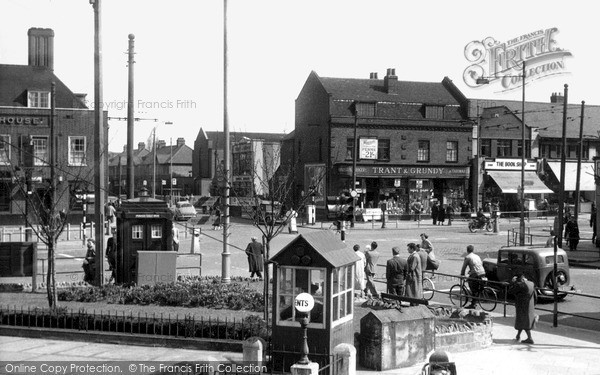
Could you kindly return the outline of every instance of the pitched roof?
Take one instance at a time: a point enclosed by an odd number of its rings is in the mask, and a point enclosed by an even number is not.
[[[300,241],[304,240],[322,256],[328,263],[334,267],[339,267],[354,263],[360,259],[344,242],[340,241],[338,237],[329,231],[316,231],[299,235],[276,254],[272,256],[273,261],[287,249]]]
[[[398,81],[398,94],[389,94],[385,91],[383,79],[363,79],[343,78],[321,77],[317,75],[325,90],[332,95],[332,99],[387,102],[406,103],[449,104],[456,105],[460,104],[457,100],[441,82],[430,82]]]
[[[244,136],[253,140],[259,139],[267,141],[282,141],[286,135],[285,133],[276,133],[254,132],[230,132],[230,141],[235,142],[240,141]],[[213,141],[213,149],[224,149],[224,132],[220,131],[205,131],[201,128],[198,136],[199,138],[202,133],[206,135],[206,139]]]
[[[178,146],[176,145],[172,145],[161,147],[156,149],[157,164],[167,164],[171,163],[179,165],[185,164],[192,165],[193,151],[188,145],[183,144]],[[140,164],[153,164],[154,153],[153,151],[148,151],[144,156]]]
[[[18,65],[0,64],[0,97],[0,106],[8,106],[27,107],[28,103],[27,90],[37,90],[50,91],[52,82],[55,82],[55,99],[57,108],[70,108],[87,109],[86,105],[54,74],[52,70],[46,68],[26,65]]]
[[[114,166],[119,166],[117,165],[126,166],[127,164],[127,151],[123,151],[123,152],[115,154],[111,157],[109,159],[108,163],[109,167]],[[134,165],[140,165],[143,159],[151,152],[146,149],[133,149],[133,161]]]
[[[525,122],[528,127],[539,128],[539,133],[542,138],[562,138],[563,118],[563,103],[530,102],[525,101]],[[597,139],[599,135],[600,125],[600,106],[596,105],[586,105],[584,109],[584,125],[583,132],[584,138],[592,138]],[[581,115],[581,104],[568,104],[567,109],[567,123],[566,130],[567,138],[579,138]],[[504,106],[521,121],[522,105],[522,101],[502,100],[491,100],[477,99],[474,101],[490,102],[494,103],[494,106]]]

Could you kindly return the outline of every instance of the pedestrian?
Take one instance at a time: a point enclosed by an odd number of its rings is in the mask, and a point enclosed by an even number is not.
[[[379,294],[375,286],[374,282],[374,278],[376,274],[376,270],[377,264],[380,254],[376,249],[378,245],[374,240],[371,245],[366,245],[365,257],[366,263],[365,267],[366,285],[364,292],[366,296],[370,294],[372,298],[378,298]]]
[[[431,216],[433,223],[433,225],[437,225],[437,223],[439,212],[439,205],[437,201],[435,201],[431,209]]]
[[[263,248],[262,244],[257,241],[257,237],[251,236],[251,241],[248,245],[245,251],[247,255],[248,261],[249,266],[250,278],[254,278],[255,274],[259,279],[262,279],[263,263]]]
[[[429,240],[427,234],[423,233],[420,236],[422,241],[421,244],[416,244],[416,252],[420,259],[422,271],[425,271],[426,267],[427,259],[427,253],[424,248],[432,248],[433,250],[433,246]]]
[[[86,283],[93,284],[95,277],[95,256],[96,258],[95,249],[95,242],[93,238],[89,238],[87,241],[87,249],[83,263],[82,267],[84,271],[84,280]]]
[[[452,224],[453,216],[455,211],[453,206],[449,204],[448,204],[446,208],[446,216],[448,220],[448,226],[451,226]]]
[[[460,275],[464,277],[467,267],[469,268],[468,279],[468,284],[471,291],[471,297],[472,295],[471,304],[466,308],[475,308],[476,304],[477,296],[479,295],[481,288],[481,280],[485,275],[485,270],[481,259],[478,255],[474,253],[474,245],[467,245],[467,255],[464,259]]]
[[[296,234],[298,233],[297,224],[297,218],[298,214],[293,208],[289,208],[291,209],[285,214],[288,219],[288,233],[292,234]]]
[[[214,212],[215,218],[213,222],[213,230],[217,230],[221,229],[221,212],[219,208],[217,207],[215,207]]]
[[[409,253],[407,261],[406,284],[405,293],[406,297],[417,299],[423,299],[422,278],[422,270],[420,257],[416,254],[417,246],[415,243],[410,243],[406,246]],[[411,302],[411,306],[418,305]]]
[[[554,246],[554,242],[555,234],[554,230],[551,230],[550,233],[549,237],[546,242],[545,247],[548,248],[553,248]]]
[[[597,235],[597,229],[596,225],[597,219],[597,212],[595,203],[592,203],[591,206],[590,226],[590,228],[591,226],[593,231],[592,238],[592,243],[595,244]]]
[[[438,206],[438,216],[437,221],[438,219],[438,225],[444,225],[444,224],[446,217],[446,208],[442,206]]]
[[[414,221],[419,221],[421,220],[420,216],[422,211],[423,211],[422,203],[417,198],[417,200],[413,202],[412,207],[411,206],[414,216]]]
[[[426,265],[425,270],[431,271],[432,275],[434,275],[434,271],[438,269],[440,262],[436,258],[434,252],[434,248],[429,239],[427,233],[422,233],[421,238],[422,242],[420,247],[421,251],[423,251],[427,254],[425,262]]]
[[[508,293],[515,295],[515,322],[514,327],[517,331],[516,340],[520,340],[521,333],[524,329],[527,336],[526,340],[520,341],[523,343],[530,344],[534,344],[531,334],[531,330],[534,329],[539,317],[535,314],[534,307],[536,300],[536,291],[533,283],[525,278],[525,277],[522,273],[518,276],[513,277],[509,286]]]
[[[569,251],[576,251],[580,239],[580,235],[577,220],[574,216],[570,216],[565,227],[565,237],[569,245]]]
[[[407,269],[407,260],[400,256],[400,247],[392,247],[392,258],[387,261],[386,266],[387,292],[394,295],[400,296],[404,296],[405,292],[405,281]]]
[[[172,227],[172,240],[173,250],[177,252],[179,248],[179,230],[176,225],[173,224]]]
[[[360,296],[361,298],[366,287],[365,274],[366,259],[364,253],[360,249],[360,245],[356,244],[353,247],[354,252],[360,259],[356,262],[355,269],[355,282],[354,289],[359,291]]]
[[[115,241],[114,237],[109,237],[107,240],[107,245],[106,249],[105,256],[109,265],[109,271],[111,271],[111,275],[109,280],[109,284],[112,280],[116,281],[116,250]]]

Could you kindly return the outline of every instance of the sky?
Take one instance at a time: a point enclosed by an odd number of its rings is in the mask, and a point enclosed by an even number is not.
[[[597,86],[596,72],[600,55],[593,26],[599,22],[591,2],[546,0],[488,2],[433,0],[424,2],[387,0],[227,0],[227,100],[230,131],[290,133],[294,128],[294,102],[311,71],[322,77],[366,78],[374,71],[382,79],[388,68],[394,68],[399,80],[439,82],[447,75],[468,98],[496,100],[521,100],[522,89],[504,91],[498,82],[480,87],[469,87],[462,77],[471,63],[465,56],[468,44],[490,37],[501,43],[554,28],[553,46],[569,52],[572,56],[563,58],[561,73],[527,82],[526,101],[548,102],[552,92],[562,92],[567,83],[569,104],[600,105],[600,91]],[[127,52],[129,34],[135,34],[134,97],[134,115],[139,118],[134,127],[134,145],[146,141],[157,124],[157,138],[174,143],[181,136],[191,148],[200,128],[210,131],[223,130],[224,106],[224,0],[102,0],[103,102],[110,118],[109,151],[121,151],[127,142],[126,121],[116,120],[127,115],[128,81]],[[0,0],[0,64],[27,64],[27,30],[31,27],[53,28],[55,34],[55,74],[75,93],[87,93],[90,109],[94,100],[94,15],[89,0]]]

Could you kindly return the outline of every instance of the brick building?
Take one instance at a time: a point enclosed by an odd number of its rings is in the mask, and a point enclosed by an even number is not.
[[[464,199],[469,199],[469,183],[473,125],[468,116],[468,100],[447,77],[440,82],[419,82],[399,81],[394,69],[388,69],[384,79],[378,79],[375,72],[367,79],[325,78],[311,72],[299,94],[295,106],[295,128],[292,147],[285,147],[283,159],[296,165],[296,194],[305,193],[315,188],[317,209],[323,214],[326,204],[343,192],[351,190],[353,181],[353,159],[356,153],[356,187],[359,191],[358,204],[363,207],[377,207],[386,200],[387,208],[405,215],[414,201],[420,200],[427,210],[433,201],[456,206]],[[356,128],[356,144],[354,134]]]
[[[29,46],[28,65],[16,65],[0,64],[0,221],[4,223],[24,223],[24,199],[19,188],[25,181],[28,186],[28,190],[42,195],[49,187],[51,142],[50,138],[52,87],[54,82],[55,119],[54,117],[57,185],[57,210],[71,211],[81,209],[81,205],[77,203],[76,191],[94,191],[93,180],[95,160],[93,152],[94,148],[94,111],[88,109],[84,102],[85,95],[73,93],[53,72],[54,57],[54,32],[50,29],[33,28],[28,30]],[[108,139],[108,131],[106,127],[103,142],[106,146]],[[40,206],[50,204],[46,201],[40,202]],[[107,126],[107,113],[103,124]],[[107,166],[105,157],[103,161]]]

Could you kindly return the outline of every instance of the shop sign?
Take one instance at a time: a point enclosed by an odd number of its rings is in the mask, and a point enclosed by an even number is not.
[[[360,159],[365,159],[376,160],[378,151],[378,140],[374,138],[360,138],[359,143],[360,154]]]
[[[40,117],[13,116],[4,116],[0,115],[0,125],[45,125],[44,118]]]
[[[489,170],[521,170],[521,159],[503,159],[495,158],[497,159],[486,160],[484,165],[484,169]],[[524,169],[528,171],[537,171],[537,162],[534,160],[526,160]]]
[[[356,171],[356,175],[360,177],[394,177],[399,178],[406,177],[429,178],[442,178],[447,177],[458,178],[469,177],[469,167],[432,167],[410,166],[357,166]],[[349,176],[352,175],[352,166],[344,166],[338,166],[338,173]]]

